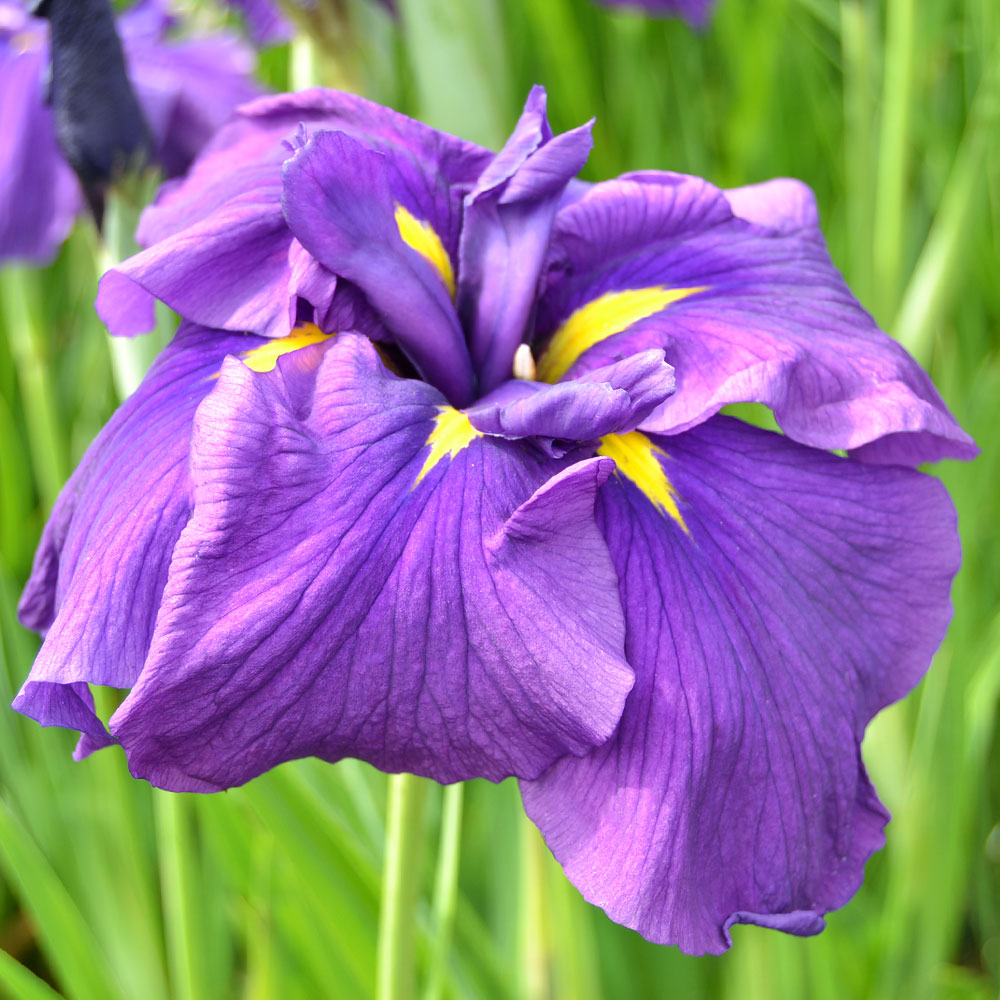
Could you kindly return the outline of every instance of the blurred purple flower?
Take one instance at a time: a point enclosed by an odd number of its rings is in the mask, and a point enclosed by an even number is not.
[[[57,146],[52,113],[46,102],[49,27],[45,21],[27,15],[21,2],[0,0],[0,128],[5,138],[0,147],[0,260],[12,258],[44,263],[54,255],[83,206],[79,184]],[[259,95],[261,89],[251,80],[254,54],[235,38],[221,34],[203,38],[173,39],[168,32],[174,20],[167,14],[167,0],[142,0],[116,20],[131,81],[153,136],[156,156],[169,177],[181,175],[215,131],[238,105]]]
[[[280,5],[274,0],[224,0],[229,6],[240,10],[246,22],[251,37],[257,45],[278,44],[289,40],[294,32],[293,27],[281,12]],[[640,10],[649,15],[664,17],[681,17],[696,26],[703,26],[707,21],[715,0],[595,0],[602,6]],[[395,12],[396,7],[395,0],[378,0],[389,12]],[[307,0],[295,0],[302,6],[307,6]]]
[[[249,32],[255,44],[260,45],[280,44],[289,40],[294,33],[294,27],[285,16],[276,0],[222,0],[230,6],[241,11]],[[315,9],[323,0],[295,0],[297,6],[306,10]],[[388,12],[395,13],[395,0],[377,0]]]
[[[89,450],[51,514],[22,603],[21,619],[46,637],[15,707],[43,723],[80,729],[79,756],[118,741],[134,774],[166,789],[210,791],[239,784],[289,758],[350,756],[443,781],[519,776],[527,809],[575,885],[617,921],[690,952],[723,951],[736,921],[810,935],[855,892],[887,819],[862,767],[859,744],[869,718],[919,681],[950,620],[949,586],[960,559],[954,511],[945,490],[913,465],[976,453],[924,373],[863,311],[829,261],[809,189],[789,179],[724,192],[699,178],[651,170],[588,186],[573,180],[591,149],[589,126],[553,136],[537,88],[505,147],[496,155],[356,97],[319,90],[261,100],[239,111],[181,182],[168,184],[139,227],[146,250],[104,276],[97,305],[114,333],[136,333],[150,324],[154,296],[186,318],[174,341]],[[769,405],[786,434],[765,432],[717,413],[724,404],[749,401]],[[131,689],[106,729],[95,714],[88,683]]]
[[[680,17],[696,26],[705,26],[714,4],[714,0],[597,0],[602,6],[639,10],[650,15],[660,17]]]
[[[294,32],[292,26],[283,15],[275,0],[225,0],[229,6],[240,10],[245,20],[251,39],[258,45],[278,44],[289,40]]]

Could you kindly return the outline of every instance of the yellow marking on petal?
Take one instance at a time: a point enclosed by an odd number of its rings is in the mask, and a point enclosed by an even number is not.
[[[438,273],[444,282],[452,299],[456,296],[455,282],[452,264],[447,252],[439,236],[428,222],[419,220],[398,202],[395,209],[395,219],[402,241],[423,256]]]
[[[445,456],[452,458],[483,434],[474,428],[466,414],[451,407],[440,407],[427,443],[431,450],[416,480],[416,486]]]
[[[286,354],[333,338],[337,334],[326,334],[313,324],[305,324],[295,328],[287,336],[269,340],[268,342],[241,354],[241,358],[248,367],[257,372],[270,372],[275,368],[278,358]]]
[[[669,305],[697,293],[705,291],[708,287],[670,288],[657,286],[648,288],[609,292],[579,308],[556,330],[538,364],[538,377],[540,381],[554,382],[563,376],[586,350],[605,339],[623,331],[635,323],[660,311]]]
[[[631,481],[645,494],[652,504],[674,520],[685,532],[689,533],[678,506],[676,491],[666,474],[658,456],[667,457],[665,452],[654,444],[644,435],[637,430],[623,434],[613,434],[603,437],[597,450],[598,454],[610,457],[615,460],[618,474],[623,475]]]

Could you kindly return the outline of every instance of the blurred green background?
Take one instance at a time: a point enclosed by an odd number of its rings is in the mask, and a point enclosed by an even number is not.
[[[1000,465],[1000,4],[987,0],[723,0],[705,33],[573,0],[403,0],[398,21],[362,0],[350,5],[354,34],[339,40],[337,67],[326,49],[302,38],[262,54],[260,74],[271,88],[346,79],[377,100],[489,145],[502,143],[532,82],[546,84],[557,131],[597,116],[590,179],[647,166],[696,173],[726,187],[791,174],[815,188],[833,257],[865,306],[928,367],[954,413],[984,449],[976,463],[937,467],[958,505],[966,559],[954,586],[955,621],[931,672],[915,693],[872,723],[864,752],[876,785],[893,814],[886,849],[869,862],[863,889],[817,939],[797,939],[752,927],[736,927],[732,952],[717,958],[693,958],[647,943],[581,900],[522,817],[516,785],[469,784],[459,827],[458,794],[430,786],[423,843],[411,845],[424,866],[415,940],[422,997],[596,1000],[600,998],[994,998],[1000,962],[1000,775],[996,726],[1000,678]],[[241,789],[210,797],[170,796],[131,779],[117,748],[73,764],[71,733],[41,728],[0,707],[0,994],[27,1000],[160,1000],[370,997],[373,993],[387,779],[359,762],[287,764]],[[97,277],[96,235],[82,222],[51,269],[0,272],[0,705],[8,705],[29,668],[38,640],[17,625],[14,610],[40,529],[62,482],[116,404],[106,337],[91,308]],[[221,13],[204,0],[192,12],[202,22],[219,21]],[[449,892],[449,868],[457,863],[458,894]]]

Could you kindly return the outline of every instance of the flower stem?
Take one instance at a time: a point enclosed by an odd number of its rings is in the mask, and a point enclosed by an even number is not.
[[[551,946],[546,899],[545,845],[536,827],[525,816],[520,819],[520,848],[521,858],[518,900],[518,966],[521,979],[518,994],[520,1000],[546,1000],[553,995],[553,986]]]
[[[134,236],[142,209],[152,200],[159,178],[155,173],[146,173],[122,182],[107,192],[103,229],[103,240],[97,253],[98,277],[133,254],[139,249]],[[157,330],[138,337],[110,337],[109,349],[115,386],[119,399],[123,401],[135,391],[157,355],[168,339],[163,330]]]
[[[324,0],[308,5],[283,0],[282,11],[297,29],[291,41],[290,85],[295,90],[318,85],[358,93],[363,91],[358,52],[359,41],[354,21],[355,15],[348,6],[334,0]]]
[[[154,801],[166,940],[173,995],[178,1000],[196,1000],[201,994],[198,983],[203,981],[202,973],[204,969],[202,923],[199,917],[199,880],[196,853],[189,824],[190,819],[186,801],[176,793],[160,792],[154,796]]]
[[[376,1000],[410,1000],[414,995],[415,975],[414,936],[420,875],[420,849],[422,841],[422,823],[427,784],[423,779],[409,774],[390,775],[388,786],[387,829],[376,964]]]
[[[443,795],[441,830],[433,906],[435,935],[427,987],[424,996],[424,1000],[439,1000],[443,995],[446,964],[452,933],[457,903],[464,787],[463,783],[459,782],[445,787]]]

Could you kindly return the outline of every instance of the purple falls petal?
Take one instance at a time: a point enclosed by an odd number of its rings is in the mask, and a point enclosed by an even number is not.
[[[819,227],[819,213],[812,190],[803,182],[789,178],[777,178],[764,182],[724,191],[725,198],[734,215],[754,224],[771,228],[778,231],[794,233],[798,229]]]
[[[611,736],[633,679],[622,650],[624,630],[612,563],[593,516],[595,493],[610,471],[604,458],[566,467],[518,444],[481,436],[434,464],[427,443],[445,401],[435,389],[387,373],[368,340],[352,335],[287,356],[272,373],[258,374],[232,359],[196,416],[192,447],[195,510],[176,547],[150,652],[140,679],[110,723],[136,775],[175,790],[211,790],[241,783],[284,760],[312,755],[332,760],[355,755],[387,770],[408,770],[445,781],[477,776],[536,775],[561,755],[582,753]]]
[[[866,858],[881,846],[887,816],[866,777],[859,750],[866,723],[882,707],[905,694],[923,675],[950,619],[949,588],[961,560],[953,506],[941,484],[910,469],[866,465],[796,445],[787,438],[720,416],[682,435],[657,439],[687,529],[660,513],[629,480],[615,476],[602,490],[597,513],[620,575],[628,657],[637,675],[616,737],[583,759],[565,759],[536,781],[522,784],[527,811],[583,896],[652,941],[677,944],[687,953],[722,952],[734,922],[755,923],[805,935],[823,929],[823,914],[844,904],[859,887]]]
[[[102,724],[94,716],[87,683],[128,689],[138,677],[146,655],[173,548],[191,512],[188,460],[191,424],[196,407],[213,387],[225,355],[250,349],[265,342],[257,337],[226,334],[183,325],[138,389],[117,412],[89,449],[60,495],[42,537],[18,613],[23,624],[46,635],[41,650],[13,706],[45,725],[65,725],[107,742]]]
[[[678,390],[644,426],[650,432],[673,433],[696,425],[728,403],[753,401],[769,405],[785,433],[801,442],[822,449],[862,449],[859,457],[873,461],[908,462],[973,457],[976,447],[953,419],[927,376],[902,348],[881,332],[855,299],[830,261],[807,190],[787,180],[736,191],[732,203],[753,221],[733,215],[724,193],[699,179],[646,172],[596,186],[557,216],[546,291],[540,303],[538,328],[541,342],[579,308],[609,292],[660,287],[692,290],[688,295],[589,348],[569,374],[651,347],[662,347],[677,372]]]
[[[471,404],[475,394],[474,377],[461,327],[442,278],[422,256],[402,241],[394,214],[404,195],[405,176],[396,172],[393,161],[384,153],[368,148],[343,132],[318,132],[283,169],[283,210],[290,229],[310,254],[331,271],[359,288],[393,333],[394,338],[425,379],[439,388],[454,406]]]
[[[524,338],[533,312],[540,275],[556,210],[566,185],[582,168],[592,148],[591,124],[553,138],[546,116],[545,90],[536,86],[530,93],[522,115],[510,139],[484,171],[466,199],[459,254],[458,310],[469,336],[472,359],[478,375],[480,392],[485,394],[510,377],[514,351]]]

